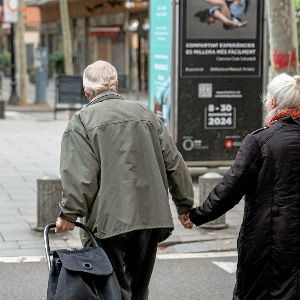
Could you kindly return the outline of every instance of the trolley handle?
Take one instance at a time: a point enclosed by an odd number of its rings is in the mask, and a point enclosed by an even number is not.
[[[50,249],[49,236],[49,232],[50,230],[55,228],[56,226],[55,222],[50,224],[46,225],[44,229],[44,239],[46,256],[49,270],[50,270],[51,264],[50,257],[53,253]],[[100,248],[94,236],[90,230],[83,224],[78,222],[75,222],[75,226],[80,228],[84,230],[88,235],[92,242],[96,248]]]

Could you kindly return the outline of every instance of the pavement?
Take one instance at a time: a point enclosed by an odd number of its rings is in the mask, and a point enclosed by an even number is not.
[[[44,256],[44,249],[43,234],[35,230],[37,223],[37,179],[47,176],[59,176],[59,158],[61,137],[69,119],[68,111],[58,112],[58,120],[54,121],[52,110],[44,107],[53,107],[54,99],[54,82],[49,83],[48,95],[49,99],[48,103],[41,106],[34,105],[34,86],[30,85],[28,91],[29,96],[28,102],[34,109],[15,107],[8,107],[5,119],[0,119],[0,258],[13,257],[40,256]],[[185,230],[178,221],[175,207],[170,199],[175,228],[172,236],[159,246],[159,253],[206,252],[235,251],[236,247],[236,241],[243,214],[243,202],[239,204],[226,214],[227,228],[218,230],[195,228],[191,230]],[[80,247],[78,230],[68,233],[51,235],[51,248],[59,248]],[[9,82],[6,78],[3,83],[3,99],[8,99],[9,93]],[[199,204],[199,189],[196,175],[194,179],[195,204]],[[146,98],[134,96],[133,100],[146,102]]]

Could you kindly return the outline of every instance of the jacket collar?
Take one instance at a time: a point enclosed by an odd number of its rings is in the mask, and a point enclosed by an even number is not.
[[[95,97],[91,100],[90,101],[86,106],[86,107],[97,103],[105,101],[105,100],[116,99],[124,100],[124,98],[116,92],[112,90],[108,90],[103,92],[102,92]]]
[[[292,123],[296,124],[295,123],[300,126],[300,118],[293,118],[289,116],[287,117],[285,117],[280,119],[275,123],[279,122],[277,123]]]
[[[300,127],[300,118],[296,118],[298,119],[293,119],[295,123],[297,123]]]

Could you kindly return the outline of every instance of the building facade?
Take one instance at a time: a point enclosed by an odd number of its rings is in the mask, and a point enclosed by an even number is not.
[[[26,46],[27,62],[27,69],[29,70],[34,68],[40,42],[40,26],[41,22],[40,11],[37,7],[29,7],[25,6],[24,14],[25,22],[25,28],[24,41]],[[0,6],[0,53],[11,53],[11,42],[10,44],[11,24],[5,23],[3,16],[3,8],[4,7]],[[18,53],[19,47],[18,43],[18,39],[15,35],[15,45],[16,53]],[[15,31],[17,35],[18,22],[15,25]]]
[[[106,60],[112,63],[118,69],[119,77],[120,89],[124,91],[133,91],[146,92],[148,89],[148,62],[149,42],[148,35],[149,27],[148,6],[148,1],[101,0],[68,0],[73,46],[73,58],[75,73],[81,74],[87,64],[99,59]],[[28,1],[31,5],[35,5],[39,6],[41,13],[41,46],[48,48],[50,58],[54,53],[62,53],[62,40],[59,5],[57,0],[37,0],[33,1]]]

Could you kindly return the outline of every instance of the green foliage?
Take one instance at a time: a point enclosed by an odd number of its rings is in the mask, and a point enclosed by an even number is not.
[[[33,69],[29,69],[28,72],[29,75],[35,76],[37,72],[37,68],[31,68]]]
[[[29,79],[31,83],[35,83],[36,82],[36,78],[37,68],[32,68],[28,70],[29,78]]]
[[[295,4],[296,10],[300,10],[300,0],[295,0]]]
[[[64,57],[62,52],[58,51],[55,51],[57,52],[52,53],[49,57],[50,62],[54,68],[56,74],[65,74],[64,61]]]
[[[1,52],[0,53],[0,70],[4,71],[6,69],[10,68],[11,62],[11,54],[9,52],[5,51]]]

